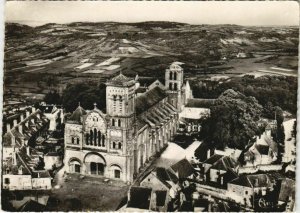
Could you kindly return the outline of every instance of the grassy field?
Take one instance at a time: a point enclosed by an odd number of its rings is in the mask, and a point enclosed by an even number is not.
[[[129,186],[128,186],[123,183],[115,181],[111,181],[107,183],[105,183],[103,178],[85,177],[84,179],[80,179],[78,175],[74,174],[68,176],[67,181],[63,183],[62,187],[58,189],[53,188],[52,190],[51,197],[59,201],[55,201],[53,205],[49,206],[49,210],[54,211],[113,211],[120,207],[124,202],[126,198]]]

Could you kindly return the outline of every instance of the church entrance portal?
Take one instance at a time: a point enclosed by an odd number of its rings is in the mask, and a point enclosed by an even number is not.
[[[104,175],[104,165],[101,163],[91,162],[90,164],[90,168],[91,174],[98,175]]]

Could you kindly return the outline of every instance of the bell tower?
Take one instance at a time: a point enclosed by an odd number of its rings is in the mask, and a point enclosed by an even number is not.
[[[132,139],[134,131],[135,113],[135,80],[131,79],[120,73],[119,75],[113,78],[106,83],[106,102],[107,120],[109,128],[108,133],[110,144],[110,150],[115,151],[122,155],[125,155],[127,151],[127,143]]]
[[[166,68],[165,77],[165,86],[167,90],[168,96],[168,101],[180,112],[182,109],[183,104],[182,101],[182,96],[183,76],[183,68],[180,66],[184,63],[178,62],[173,62],[167,70]]]

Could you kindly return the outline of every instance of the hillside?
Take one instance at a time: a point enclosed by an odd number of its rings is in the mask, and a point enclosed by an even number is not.
[[[7,22],[5,32],[5,82],[7,87],[18,93],[20,82],[26,92],[45,93],[49,88],[48,78],[53,76],[61,89],[65,84],[83,80],[103,82],[109,77],[121,71],[130,76],[137,75],[160,78],[164,75],[164,70],[169,63],[176,60],[185,62],[187,76],[196,76],[208,69],[210,73],[231,73],[242,74],[250,70],[243,70],[243,65],[235,59],[238,52],[249,54],[252,58],[244,59],[245,66],[260,69],[264,69],[271,66],[278,66],[288,69],[297,70],[298,36],[298,27],[247,27],[235,25],[192,25],[183,23],[167,22],[118,23],[114,22],[95,23],[90,22],[78,22],[67,24],[60,24],[50,23],[42,26],[34,27]],[[36,84],[38,78],[40,83]]]

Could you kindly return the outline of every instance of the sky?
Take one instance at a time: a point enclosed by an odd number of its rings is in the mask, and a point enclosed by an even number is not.
[[[295,1],[200,1],[172,1],[168,2],[162,1],[53,1],[7,1],[5,7],[5,18],[6,22],[16,22],[33,26],[42,25],[46,23],[65,23],[85,21],[94,22],[103,22],[107,21],[126,22],[159,21],[171,21],[195,24],[227,24],[250,25],[299,25],[299,4]]]

